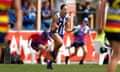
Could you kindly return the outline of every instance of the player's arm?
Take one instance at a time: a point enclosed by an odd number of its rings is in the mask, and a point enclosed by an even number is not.
[[[52,14],[51,13],[49,14],[45,14],[43,11],[42,13],[42,17],[45,18],[51,17]]]
[[[98,23],[98,30],[103,30],[104,26],[104,20],[105,14],[104,16],[105,12],[105,7],[107,0],[102,0],[99,2],[98,13],[98,20],[99,18]]]
[[[56,31],[58,27],[57,22],[58,22],[57,17],[55,14],[52,18],[51,30],[49,31],[54,32]]]
[[[75,30],[78,28],[80,28],[80,25],[76,25],[78,26],[73,26],[72,30],[74,31]]]
[[[67,31],[68,32],[72,32],[70,33],[74,34],[79,30],[80,26],[80,25],[76,26],[73,26],[71,30]]]
[[[65,31],[67,32],[71,32],[72,31],[70,22],[70,18],[68,16],[68,19],[65,25]]]
[[[19,30],[22,28],[22,15],[21,4],[21,0],[13,0],[14,8],[15,8],[16,20],[16,29]]]
[[[76,25],[78,26],[73,26],[72,29],[72,33],[74,34],[79,30],[80,26],[81,25]]]
[[[92,43],[93,42],[92,31],[89,31],[88,33],[90,42]]]

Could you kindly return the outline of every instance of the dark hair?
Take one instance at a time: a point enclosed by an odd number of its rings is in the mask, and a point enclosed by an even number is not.
[[[90,3],[91,2],[87,1],[86,0],[85,5],[90,5]]]
[[[65,5],[66,7],[66,4],[62,4],[60,8],[62,10]]]

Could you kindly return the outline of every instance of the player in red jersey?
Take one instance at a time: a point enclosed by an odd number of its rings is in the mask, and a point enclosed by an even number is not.
[[[40,51],[39,56],[38,63],[41,63],[41,57],[46,50],[47,52],[46,56],[44,56],[45,59],[43,60],[46,60],[47,64],[48,63],[47,67],[48,69],[52,69],[52,62],[50,56],[51,56],[50,49],[47,48],[49,47],[48,40],[51,41],[51,39],[48,32],[44,31],[46,32],[38,33],[36,33],[30,36],[29,40],[31,40],[31,46],[34,50],[39,51]]]

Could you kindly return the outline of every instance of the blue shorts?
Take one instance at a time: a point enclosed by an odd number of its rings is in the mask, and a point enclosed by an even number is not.
[[[38,42],[32,41],[31,44],[31,46],[34,50],[39,51],[39,47],[40,43]]]
[[[75,42],[70,46],[75,46],[73,47],[77,48],[81,46],[84,46],[86,44],[83,42]]]
[[[53,37],[51,36],[57,32],[49,32],[50,37]]]
[[[8,33],[0,33],[0,44],[6,43],[5,42],[5,38],[7,34]]]
[[[110,41],[120,41],[120,33],[114,33],[106,32],[106,38]]]
[[[52,38],[52,35],[56,33],[57,33],[63,40],[64,36],[63,34],[60,34],[56,32],[49,32],[49,34]]]

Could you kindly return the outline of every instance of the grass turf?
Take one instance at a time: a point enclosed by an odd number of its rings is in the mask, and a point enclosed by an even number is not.
[[[0,72],[106,72],[107,65],[104,65],[100,66],[96,64],[86,64],[82,65],[74,64],[67,65],[63,64],[60,65],[54,64],[53,67],[55,69],[51,70],[46,69],[46,65],[34,64],[19,64],[21,65],[17,64],[0,64]],[[116,72],[120,72],[120,65],[119,65]]]

